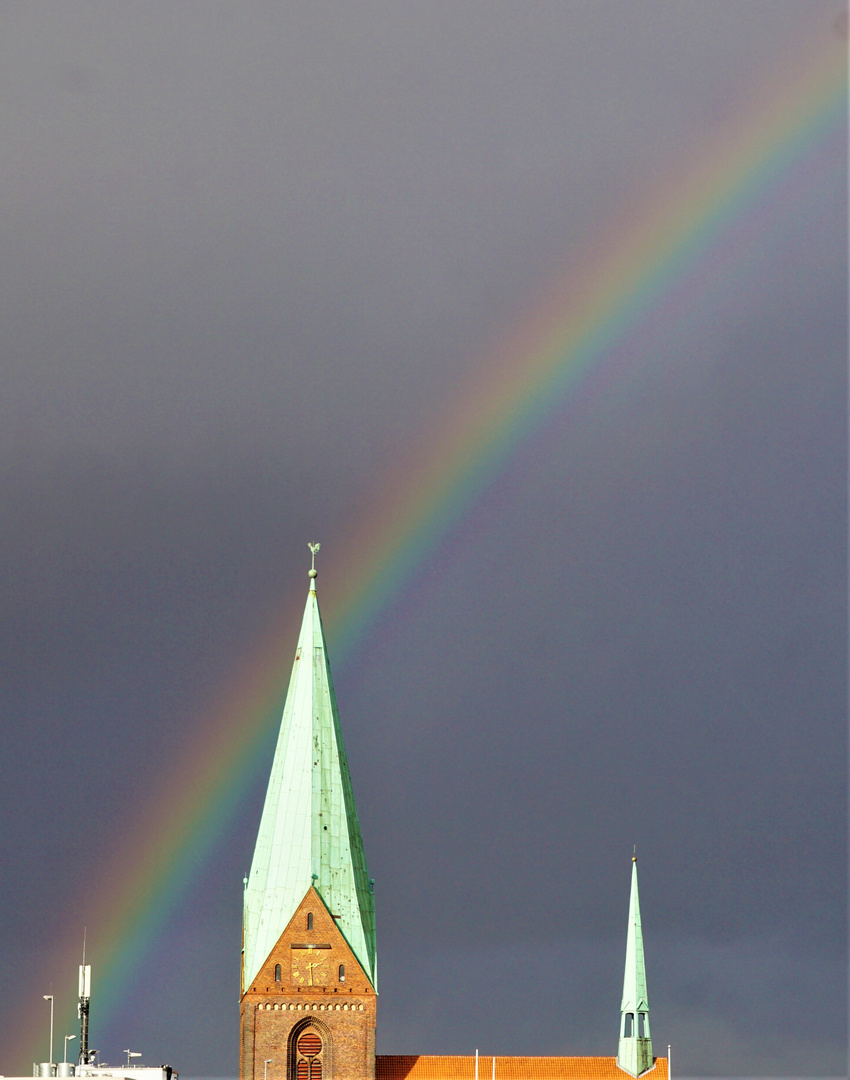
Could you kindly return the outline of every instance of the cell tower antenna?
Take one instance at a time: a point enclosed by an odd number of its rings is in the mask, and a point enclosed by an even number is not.
[[[82,963],[79,968],[79,996],[78,1013],[80,1020],[79,1064],[84,1065],[89,1064],[88,1032],[89,1028],[89,1013],[91,990],[91,966],[85,963],[87,928],[84,928],[83,950]]]

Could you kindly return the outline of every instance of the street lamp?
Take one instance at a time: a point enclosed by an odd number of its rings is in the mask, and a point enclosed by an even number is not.
[[[49,1062],[53,1063],[53,1045],[54,1023],[54,995],[43,995],[43,999],[50,1002],[50,1025]]]
[[[268,1064],[273,1063],[275,1059],[264,1059],[264,1080],[267,1080],[267,1068]]]
[[[72,1040],[76,1038],[75,1034],[64,1036],[64,1046],[63,1063],[67,1063],[67,1043]]]

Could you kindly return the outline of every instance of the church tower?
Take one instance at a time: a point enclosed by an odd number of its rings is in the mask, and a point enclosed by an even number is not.
[[[375,1080],[376,942],[372,880],[368,876],[316,593],[315,543],[309,590],[250,873],[244,884],[240,1068],[240,1080]]]
[[[619,1068],[634,1077],[638,1077],[653,1066],[643,942],[638,891],[637,859],[635,854],[632,863],[632,870],[623,994],[621,1006],[620,1033],[617,1061]]]

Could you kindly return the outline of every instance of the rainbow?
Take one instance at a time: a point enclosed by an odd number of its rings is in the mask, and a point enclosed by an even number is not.
[[[801,56],[796,68],[750,103],[745,112],[713,136],[644,205],[628,208],[604,236],[598,237],[509,332],[501,334],[478,367],[487,377],[456,390],[437,428],[410,458],[416,463],[381,479],[380,492],[346,531],[346,577],[326,566],[326,595],[336,601],[327,623],[337,660],[350,653],[408,585],[418,567],[435,551],[558,404],[597,374],[601,389],[615,377],[605,368],[615,350],[623,351],[651,326],[684,318],[730,269],[746,272],[747,239],[763,235],[813,191],[825,169],[834,168],[836,144],[846,142],[846,46],[832,39]],[[93,950],[100,1031],[120,1005],[123,979],[138,966],[226,829],[247,788],[265,771],[257,752],[279,719],[291,651],[291,628],[301,597],[263,634],[196,727],[173,777],[128,836],[123,834],[91,892],[99,899],[85,918],[83,896],[69,907],[67,932],[51,953],[51,970],[73,972],[79,960],[79,928],[88,921]],[[40,971],[13,1030],[3,1040],[11,1069],[44,1058],[42,1014],[33,1006],[48,980]],[[71,1012],[65,1030],[76,1030]]]

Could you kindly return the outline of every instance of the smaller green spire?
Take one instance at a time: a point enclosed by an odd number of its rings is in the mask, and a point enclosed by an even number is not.
[[[645,962],[638,891],[636,852],[633,856],[623,992],[621,1007],[620,1033],[617,1063],[620,1069],[635,1077],[639,1076],[652,1067],[653,1059],[649,1023],[649,1011],[646,982]]]

